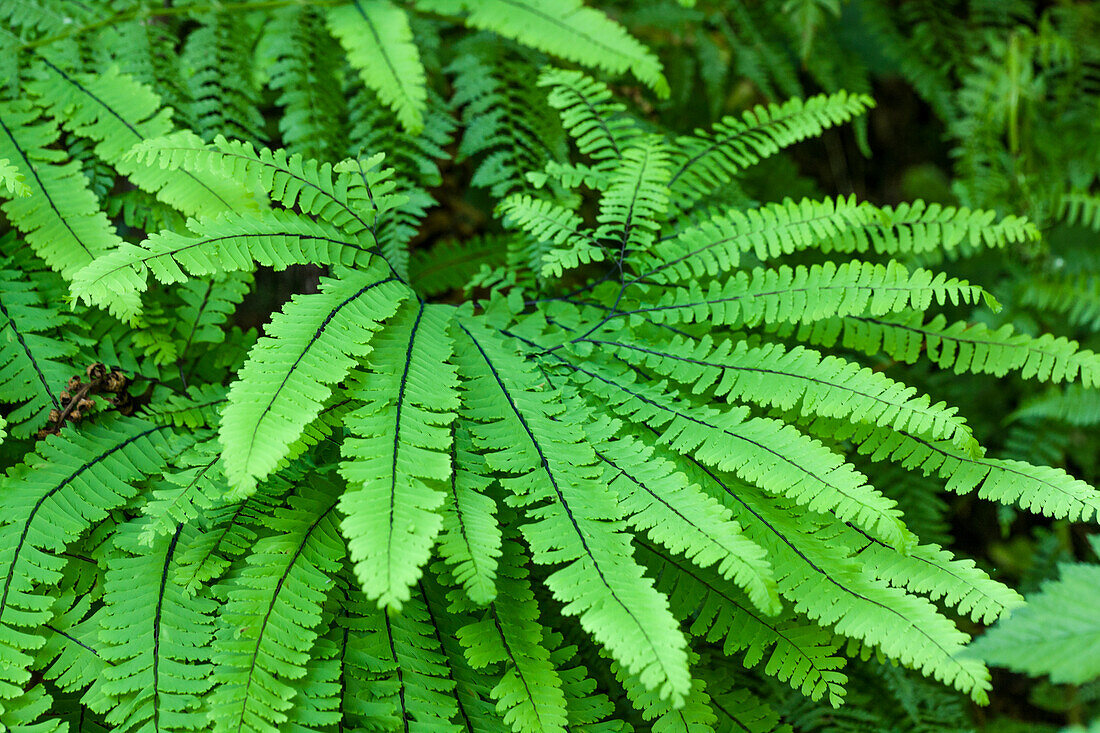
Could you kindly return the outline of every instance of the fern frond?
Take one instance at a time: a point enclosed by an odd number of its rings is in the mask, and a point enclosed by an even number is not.
[[[322,733],[343,722],[345,715],[342,697],[346,673],[340,657],[343,630],[334,626],[327,635],[318,638],[305,665],[305,674],[295,682],[296,690],[293,707],[287,712],[287,719],[278,729],[283,733]]]
[[[1091,426],[1100,423],[1100,391],[1078,384],[1070,384],[1060,388],[1052,388],[1044,392],[1025,399],[1021,404],[1010,416],[1009,420],[1018,421],[1053,419],[1075,426]]]
[[[12,176],[8,188],[14,193],[21,189],[22,195],[4,203],[2,209],[12,224],[24,233],[25,240],[48,265],[69,280],[74,272],[100,254],[115,247],[122,241],[100,209],[95,196],[89,189],[78,162],[72,160],[62,163],[66,156],[49,148],[58,140],[59,132],[54,123],[38,120],[38,112],[27,102],[0,103],[0,158],[10,161]]]
[[[453,719],[457,720],[459,731],[483,731],[487,733],[508,733],[510,729],[498,713],[490,695],[491,686],[485,675],[474,669],[467,660],[465,650],[458,638],[459,630],[472,621],[470,616],[457,610],[454,605],[447,605],[445,598],[448,594],[431,574],[425,574],[420,583],[420,593],[426,620],[433,628],[435,639],[447,670],[447,687],[454,683],[452,694],[457,714]],[[439,573],[441,579],[446,578],[446,573]]]
[[[940,367],[960,373],[991,374],[999,377],[1016,370],[1022,378],[1058,383],[1078,381],[1087,387],[1100,385],[1100,358],[1092,351],[1080,348],[1076,341],[1047,334],[1036,337],[1016,332],[1010,323],[994,329],[984,324],[959,321],[949,324],[942,314],[925,321],[920,313],[903,313],[894,315],[875,317],[866,315],[826,320],[796,330],[798,339],[831,347],[839,341],[846,347],[870,354],[882,353],[898,361],[912,363],[923,357]]]
[[[613,662],[611,668],[633,707],[640,712],[642,719],[651,722],[652,730],[664,732],[673,731],[686,733],[696,730],[714,730],[710,727],[718,720],[710,705],[710,699],[706,692],[704,683],[697,677],[692,680],[692,688],[682,706],[674,706],[648,689],[633,675],[628,674],[617,662]],[[697,660],[697,655],[692,654],[693,668]]]
[[[679,453],[693,456],[706,465],[729,471],[775,495],[786,497],[817,512],[831,512],[841,519],[854,522],[885,541],[906,546],[914,539],[905,527],[894,502],[866,483],[866,478],[829,449],[791,426],[768,418],[750,417],[748,408],[734,408],[722,411],[685,401],[675,392],[664,389],[662,384],[654,385],[637,381],[637,375],[628,369],[593,365],[588,368],[567,364],[574,374],[573,380],[597,401],[638,426],[656,431],[662,444],[669,445]],[[737,452],[730,452],[729,445],[739,446]]]
[[[1030,277],[1021,284],[1017,301],[1020,305],[1032,307],[1045,313],[1063,315],[1070,326],[1082,326],[1095,331],[1100,325],[1100,282],[1092,275],[1083,273],[1067,274],[1052,274]]]
[[[865,202],[858,202],[853,198],[793,201],[789,199],[742,211],[726,211],[656,244],[650,256],[640,260],[637,268],[642,274],[639,279],[667,282],[686,281],[736,269],[743,253],[753,252],[760,261],[816,246],[827,252],[877,252],[887,254],[950,252],[962,246],[1000,247],[1012,242],[1037,240],[1038,229],[1024,218],[1009,216],[997,221],[994,212],[942,206],[919,201],[894,207],[877,207]]]
[[[208,146],[193,134],[185,131],[143,142],[132,149],[128,156],[149,165],[195,174],[216,174],[235,181],[243,188],[258,187],[285,207],[299,210],[352,233],[368,230],[374,235],[378,214],[400,203],[401,198],[394,195],[390,169],[379,168],[383,155],[377,154],[365,159],[348,159],[334,165],[304,158],[299,154],[290,155],[283,149],[256,148],[249,143],[229,140],[219,136]]]
[[[189,216],[227,211],[247,211],[256,209],[256,202],[248,189],[227,178],[209,173],[177,172],[142,164],[125,156],[131,147],[147,139],[164,136],[171,132],[170,111],[159,107],[160,100],[151,90],[113,69],[94,75],[68,73],[46,59],[40,59],[46,74],[26,84],[38,104],[44,106],[65,129],[95,142],[95,153],[135,185]]]
[[[104,720],[119,730],[141,730],[151,726],[153,730],[194,729],[207,723],[199,700],[210,688],[209,644],[213,633],[213,612],[217,604],[210,598],[190,597],[172,579],[181,536],[187,531],[182,523],[172,532],[158,535],[150,546],[142,546],[137,537],[146,533],[138,521],[120,528],[115,540],[121,552],[108,561],[104,591],[105,608],[100,623],[101,656],[111,664],[104,670],[104,692],[118,698]]]
[[[414,251],[410,260],[410,283],[417,291],[429,296],[438,296],[452,289],[465,288],[474,276],[484,267],[492,267],[503,262],[508,246],[509,235],[486,235],[468,240],[444,240],[430,249],[418,249]]]
[[[138,493],[136,482],[160,471],[167,460],[178,450],[177,441],[170,441],[167,428],[135,419],[115,420],[108,418],[98,425],[47,437],[27,461],[7,471],[0,492],[0,656],[6,661],[0,668],[0,705],[6,707],[29,679],[30,653],[45,643],[39,629],[50,620],[52,599],[42,593],[59,581],[67,560],[62,554],[67,544],[74,542],[81,533]]]
[[[259,90],[254,78],[252,50],[258,35],[256,26],[242,13],[206,13],[196,15],[197,26],[187,35],[179,56],[181,75],[189,94],[185,107],[194,130],[207,141],[221,133],[233,138],[257,142],[265,138],[263,114],[259,110]]]
[[[299,153],[310,159],[331,160],[341,157],[345,129],[344,110],[344,96],[339,77],[341,59],[328,52],[334,39],[326,32],[320,11],[306,6],[275,9],[270,22],[264,26],[257,54],[264,61],[269,78],[267,85],[279,93],[275,103],[284,110],[278,122],[283,146],[292,154]]]
[[[305,675],[310,649],[319,635],[322,605],[345,552],[335,517],[336,499],[334,487],[314,481],[312,486],[291,497],[288,507],[275,513],[277,533],[257,541],[245,567],[227,583],[226,600],[213,646],[213,680],[217,683],[210,700],[210,715],[215,731],[263,730],[272,732],[287,719],[286,713],[296,692],[294,685]]]
[[[837,265],[829,261],[822,265],[789,267],[785,265],[775,269],[754,268],[751,272],[739,271],[723,282],[713,282],[707,287],[694,283],[681,287],[667,287],[659,297],[646,301],[653,304],[626,310],[615,317],[645,314],[652,322],[670,324],[700,322],[737,327],[782,322],[807,324],[838,316],[879,316],[909,309],[922,312],[933,303],[976,303],[985,293],[980,287],[952,277],[922,269],[909,270],[894,260],[885,265],[854,261]]]
[[[729,116],[715,124],[712,131],[697,130],[694,135],[677,137],[676,153],[671,158],[672,173],[669,184],[675,208],[685,210],[696,200],[731,180],[740,171],[792,144],[819,135],[827,128],[844,123],[868,110],[874,104],[872,99],[864,95],[851,95],[843,91],[830,95],[817,95],[804,101],[796,98],[779,104],[759,105],[743,113],[740,118]]]
[[[226,388],[219,384],[193,385],[185,393],[169,395],[162,401],[148,406],[143,413],[152,421],[177,427],[192,429],[207,427],[215,427],[220,419],[219,414],[226,401]]]
[[[182,525],[192,526],[200,516],[204,516],[218,504],[228,489],[224,476],[218,463],[220,447],[215,435],[197,443],[173,461],[172,472],[164,472],[163,479],[157,482],[149,493],[149,499],[142,509],[144,518],[138,540],[142,545],[151,546],[156,538],[174,534]]]
[[[343,378],[359,358],[371,351],[370,340],[383,321],[392,316],[408,290],[391,277],[383,277],[378,267],[363,272],[345,271],[339,280],[323,279],[320,294],[295,297],[270,323],[266,336],[256,343],[231,388],[219,432],[224,449],[223,462],[230,483],[243,497],[253,490],[258,480],[267,476],[283,459],[292,441],[319,413],[322,403],[331,393],[331,386]]]
[[[1060,198],[1056,214],[1059,218],[1071,225],[1080,225],[1100,232],[1100,196],[1092,195],[1085,193],[1069,193]]]
[[[539,243],[540,247],[553,246],[541,256],[540,277],[560,277],[564,271],[576,268],[581,264],[603,261],[608,254],[607,250],[592,234],[582,231],[583,221],[577,213],[551,200],[534,198],[527,195],[515,195],[505,199],[497,206],[505,227],[520,228]]]
[[[167,230],[151,235],[140,244],[126,243],[82,268],[73,278],[72,293],[87,303],[105,308],[122,321],[134,319],[142,309],[141,295],[147,289],[149,273],[161,283],[174,284],[195,277],[253,270],[257,264],[281,270],[291,265],[311,263],[362,267],[374,259],[370,241],[331,225],[288,212],[271,211],[262,216],[231,214],[211,219],[189,220],[187,235]]]
[[[340,471],[351,487],[340,498],[339,509],[346,517],[340,522],[363,594],[380,605],[397,610],[410,598],[410,589],[419,577],[442,525],[443,488],[452,478],[450,425],[458,407],[457,380],[454,367],[448,364],[454,344],[447,332],[451,308],[407,303],[372,341],[366,369],[349,392],[365,405],[344,418],[350,436],[343,443]]]
[[[787,573],[778,579],[781,594],[795,603],[795,609],[820,624],[833,627],[837,633],[864,641],[905,665],[967,693],[976,701],[985,702],[990,685],[989,672],[982,664],[957,657],[968,637],[938,612],[927,599],[904,592],[866,574],[846,556],[845,546],[834,523],[794,509],[788,502],[767,498],[751,487],[733,485],[716,474],[703,470],[699,480],[719,496],[745,527],[750,536],[765,547]]]
[[[0,273],[0,402],[13,407],[6,417],[8,428],[14,436],[25,437],[45,426],[50,409],[62,411],[59,394],[74,371],[71,362],[78,349],[72,342],[57,338],[55,334],[77,326],[70,317],[47,304],[34,280],[29,280],[27,273],[4,269]]]
[[[948,440],[958,448],[971,448],[975,443],[972,431],[957,414],[957,408],[949,408],[942,402],[932,405],[929,397],[882,374],[836,356],[826,356],[799,346],[788,350],[773,342],[751,347],[747,341],[714,341],[709,335],[697,340],[675,335],[671,339],[640,342],[587,338],[583,340],[610,351],[623,360],[689,387],[695,395],[712,389],[715,395],[787,410],[797,410],[804,416],[825,416],[883,425],[936,439]]]
[[[190,595],[196,595],[208,582],[219,579],[232,564],[246,553],[271,524],[273,514],[288,486],[282,485],[272,486],[268,484],[261,487],[247,499],[233,502],[224,497],[204,513],[199,532],[192,537],[185,538],[185,545],[179,548],[177,565],[175,569],[176,581]]]
[[[8,197],[13,198],[19,198],[31,195],[31,190],[26,184],[24,175],[17,166],[12,163],[8,158],[0,158],[0,187],[7,191]]]
[[[561,681],[550,659],[544,637],[544,628],[539,619],[539,610],[524,567],[526,559],[515,538],[508,538],[503,544],[497,577],[499,600],[492,602],[481,619],[465,626],[458,631],[457,636],[466,649],[466,655],[472,667],[479,669],[498,664],[502,665],[503,672],[492,675],[499,680],[489,693],[497,702],[497,710],[515,733],[564,732],[567,721],[566,704]]]
[[[691,483],[668,462],[652,455],[652,450],[626,434],[609,441],[593,428],[588,434],[597,444],[594,448],[597,456],[606,466],[605,482],[618,494],[633,527],[646,531],[651,540],[687,557],[701,567],[715,566],[717,572],[724,580],[731,580],[744,589],[755,606],[766,613],[773,614],[781,610],[773,570],[762,549],[746,538],[727,510]]]
[[[489,467],[507,474],[500,482],[535,520],[522,527],[536,563],[567,563],[545,581],[568,615],[577,615],[582,626],[630,671],[667,699],[682,700],[690,688],[685,643],[663,600],[634,561],[615,496],[601,483],[597,459],[575,427],[574,406],[557,403],[554,393],[537,390],[538,380],[523,359],[493,334],[462,318],[458,323],[466,338],[457,356],[474,443],[485,453]]]
[[[536,87],[539,60],[489,34],[479,34],[461,42],[457,47],[460,52],[446,69],[454,76],[451,106],[461,110],[463,132],[458,149],[458,159],[473,158],[478,161],[469,184],[487,189],[495,198],[531,189],[525,174],[567,157],[568,143],[542,91]]]
[[[645,540],[638,540],[639,558],[659,579],[658,588],[668,595],[672,607],[677,616],[689,622],[692,635],[720,645],[724,655],[730,656],[743,651],[742,664],[749,669],[766,659],[764,672],[786,682],[815,701],[826,696],[832,706],[838,706],[843,699],[847,678],[841,670],[845,660],[836,654],[840,643],[832,632],[789,615],[777,618],[761,615],[745,597],[713,570],[699,568],[659,548]]]
[[[496,517],[497,506],[494,497],[488,490],[493,483],[483,457],[475,451],[469,429],[456,422],[452,445],[450,485],[442,511],[443,519],[438,548],[439,553],[449,566],[449,570],[473,603],[482,606],[492,602],[497,595],[496,579],[498,562],[501,552],[502,532]]]
[[[609,176],[607,188],[601,196],[596,221],[598,225],[594,234],[596,240],[608,240],[617,245],[619,263],[638,252],[647,252],[657,236],[669,201],[668,181],[670,174],[667,155],[667,147],[658,136],[648,136],[624,151],[614,170]]]
[[[193,356],[192,349],[196,344],[218,344],[225,340],[225,325],[250,289],[250,273],[227,273],[204,280],[190,280],[181,284],[176,293],[182,302],[175,325],[176,336],[181,343],[178,360],[183,361],[189,356]]]
[[[426,78],[418,47],[414,44],[407,11],[387,0],[352,0],[351,4],[331,7],[325,12],[329,30],[345,48],[349,64],[357,70],[363,83],[375,91],[384,102],[393,109],[406,130],[414,135],[423,129],[427,95]]]
[[[538,81],[539,86],[552,88],[546,101],[560,113],[563,124],[580,152],[595,161],[616,161],[621,158],[624,150],[636,141],[640,133],[633,121],[624,114],[625,106],[615,100],[607,86],[576,71],[556,69],[547,69],[540,74]]]
[[[922,545],[909,548],[908,553],[903,553],[861,533],[856,539],[867,544],[857,555],[876,576],[895,586],[926,595],[956,609],[959,614],[969,614],[974,621],[989,624],[1023,604],[1025,600],[1012,589],[992,579],[969,559],[959,559],[936,545]]]
[[[1009,504],[1015,504],[1034,512],[1057,518],[1068,518],[1072,521],[1089,519],[1100,513],[1100,492],[1085,482],[1070,475],[1062,469],[1046,466],[1037,466],[1021,461],[985,457],[961,450],[944,441],[930,441],[904,432],[878,428],[872,425],[854,426],[822,421],[821,428],[834,429],[836,439],[852,441],[861,453],[868,455],[874,460],[890,459],[909,469],[919,468],[926,476],[934,473],[947,481],[946,489],[962,494],[978,489],[978,497]]]
[[[614,74],[630,71],[637,79],[654,90],[658,97],[668,97],[669,89],[658,58],[617,23],[598,10],[584,6],[580,0],[462,0],[468,14],[465,20],[467,26],[491,31],[526,45],[579,64],[600,68]]]
[[[371,729],[392,729],[405,723],[422,725],[425,729],[451,733],[473,729],[469,710],[462,701],[468,691],[457,689],[452,665],[461,659],[461,651],[457,656],[447,653],[443,635],[444,618],[442,599],[436,599],[437,609],[433,611],[427,595],[418,589],[403,606],[401,614],[391,614],[365,599],[351,604],[356,615],[348,619],[349,626],[358,633],[356,658],[370,681],[353,705],[360,719]],[[452,721],[457,717],[466,724],[461,726]]]

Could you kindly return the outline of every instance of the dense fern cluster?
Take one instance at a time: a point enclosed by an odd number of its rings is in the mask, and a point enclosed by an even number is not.
[[[1088,425],[1100,357],[1077,341],[998,316],[1008,281],[960,277],[1007,249],[1047,257],[1037,225],[1010,212],[1006,192],[965,193],[981,201],[879,205],[852,197],[802,197],[780,150],[861,118],[872,106],[869,81],[844,64],[808,64],[824,94],[808,95],[786,53],[816,60],[835,2],[785,3],[774,27],[750,4],[707,9],[689,2],[605,12],[575,0],[461,0],[191,3],[0,0],[0,49],[9,82],[0,93],[0,328],[0,401],[5,405],[0,488],[0,730],[208,730],[731,731],[852,730],[877,725],[873,701],[897,700],[897,731],[961,727],[966,699],[987,703],[992,678],[982,659],[1015,664],[993,636],[969,651],[970,632],[1022,605],[1022,596],[946,544],[942,495],[970,494],[1060,521],[1094,521],[1100,493],[1062,468],[983,448],[979,403],[947,404],[942,374],[995,388],[1003,376],[1053,385],[1019,407],[1016,420],[1056,417]],[[685,86],[669,83],[654,47],[705,22],[732,38],[755,34],[735,69],[782,100],[723,114],[731,64],[713,33],[695,48],[713,122],[692,131],[664,124]],[[236,321],[263,270],[302,273],[300,289],[257,332]],[[1092,179],[1079,177],[1058,206],[1069,221],[1088,219]],[[1061,287],[1020,300],[1093,320]],[[1009,46],[1054,66],[1072,61],[1041,36]],[[913,67],[914,86],[946,111],[950,94]],[[959,153],[966,165],[990,168],[990,148]],[[1036,152],[1033,175],[1047,177],[1049,161]],[[877,3],[853,3],[874,24]]]

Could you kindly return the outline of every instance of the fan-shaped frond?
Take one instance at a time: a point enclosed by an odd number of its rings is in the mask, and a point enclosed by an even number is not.
[[[267,476],[285,456],[292,441],[318,414],[333,385],[345,376],[357,360],[371,352],[370,340],[386,318],[392,316],[408,290],[391,277],[383,277],[378,267],[364,272],[345,271],[340,279],[323,279],[319,294],[295,297],[269,324],[266,336],[255,344],[231,389],[220,427],[225,472],[232,486],[244,496],[251,492],[257,481]]]

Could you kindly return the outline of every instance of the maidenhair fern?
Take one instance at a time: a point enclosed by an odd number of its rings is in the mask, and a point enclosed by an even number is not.
[[[0,98],[0,194],[7,226],[0,243],[0,400],[5,405],[0,490],[0,729],[271,730],[614,731],[785,730],[778,714],[807,719],[881,687],[924,717],[922,703],[962,706],[946,689],[987,703],[992,676],[968,645],[973,623],[992,623],[1022,605],[1022,596],[940,542],[939,495],[964,492],[1049,517],[1093,521],[1100,493],[1064,470],[988,453],[971,421],[974,405],[947,405],[923,376],[936,371],[1050,381],[1058,391],[1020,406],[1018,420],[1064,414],[1073,391],[1100,384],[1100,357],[1073,340],[967,318],[972,309],[1001,307],[984,284],[944,272],[940,264],[1038,240],[1034,224],[1006,213],[920,202],[884,207],[849,196],[770,200],[729,202],[748,170],[789,146],[860,117],[874,104],[866,94],[838,92],[745,109],[695,133],[665,129],[647,105],[671,93],[659,58],[610,14],[573,0],[449,0],[198,4],[0,2],[1,47],[19,66]],[[271,270],[301,280],[258,333],[232,318]],[[803,3],[801,51],[808,59],[829,3]],[[153,53],[128,62],[116,39],[140,35]]]

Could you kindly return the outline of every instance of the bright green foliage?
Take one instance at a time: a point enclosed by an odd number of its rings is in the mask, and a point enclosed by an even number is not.
[[[377,91],[380,99],[394,110],[405,129],[412,133],[418,133],[423,129],[427,90],[424,70],[412,34],[407,13],[389,0],[354,0],[351,4],[330,8],[326,14],[328,29],[341,43],[347,51],[350,64],[356,68],[365,84]]]
[[[324,283],[319,294],[296,297],[267,329],[268,334],[255,345],[241,371],[242,378],[231,388],[220,428],[227,477],[242,495],[250,494],[257,480],[265,478],[286,454],[291,443],[316,416],[331,393],[330,385],[340,381],[357,361],[371,352],[370,337],[395,310],[402,297],[400,285],[377,269],[373,272],[347,272],[343,278]]]
[[[48,148],[59,138],[56,124],[35,124],[38,113],[30,104],[14,102],[0,106],[0,155],[13,162],[10,189],[12,194],[21,193],[4,203],[3,210],[8,219],[23,232],[26,240],[49,266],[69,278],[76,269],[121,243],[81,176],[78,162],[70,160],[63,165],[52,165],[65,157]]]
[[[350,435],[343,444],[341,472],[351,489],[340,498],[340,511],[347,516],[341,524],[361,587],[368,598],[397,610],[409,597],[409,589],[418,578],[441,527],[442,486],[453,477],[451,426],[458,404],[456,369],[448,363],[454,348],[447,329],[452,310],[409,302],[372,342],[373,349],[364,374],[358,376],[351,392],[363,406],[344,419]],[[393,363],[403,363],[400,373],[392,369]]]
[[[460,0],[191,3],[0,1],[7,85],[0,89],[0,400],[3,404],[0,495],[0,730],[427,731],[761,731],[886,729],[868,696],[899,702],[899,731],[960,717],[964,699],[987,703],[992,679],[982,659],[965,652],[974,625],[1009,619],[977,646],[992,660],[1039,671],[1002,637],[1065,601],[1053,585],[1029,608],[995,569],[946,547],[945,495],[972,509],[986,499],[1051,520],[1094,521],[1100,494],[1030,430],[1042,420],[1095,425],[1100,343],[1037,327],[1020,308],[1068,314],[1074,328],[1097,323],[1090,272],[1047,263],[1044,278],[1016,288],[990,263],[1042,252],[1039,228],[974,188],[957,204],[914,202],[889,206],[817,193],[782,151],[856,121],[873,106],[861,68],[836,62],[840,2],[584,4],[577,0]],[[975,109],[999,71],[979,68],[957,100],[946,81],[917,60],[900,65],[939,110]],[[1097,222],[1093,180],[1082,172],[1050,209],[1081,228]],[[1054,65],[1063,49],[1041,34],[1004,51]],[[693,103],[679,59],[691,57],[707,91],[694,116],[669,119]],[[863,25],[893,39],[900,34],[869,0],[850,3]],[[1027,382],[1053,382],[1052,392],[1013,404],[986,396]],[[960,144],[959,166],[991,169],[997,155]],[[651,47],[704,28],[664,65]],[[1052,644],[1047,669],[1069,669],[1068,638]],[[763,92],[737,93],[731,63]],[[722,44],[744,36],[752,41],[726,59]],[[1086,620],[1063,614],[1065,629],[1086,633]],[[1015,407],[1010,439],[997,421]],[[803,75],[828,91],[805,94]]]

